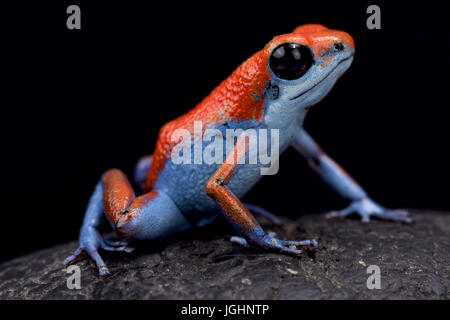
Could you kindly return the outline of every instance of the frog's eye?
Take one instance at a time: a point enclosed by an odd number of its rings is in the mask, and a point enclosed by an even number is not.
[[[304,75],[314,63],[314,58],[310,49],[306,46],[295,43],[287,43],[279,46],[273,51],[269,61],[269,66],[276,76],[282,79],[289,80],[297,79]]]

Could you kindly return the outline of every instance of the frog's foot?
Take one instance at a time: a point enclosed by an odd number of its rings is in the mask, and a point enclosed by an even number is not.
[[[384,220],[405,223],[412,223],[413,219],[409,215],[408,211],[404,210],[393,210],[387,209],[376,203],[369,198],[365,198],[353,202],[346,208],[342,210],[330,212],[326,216],[327,219],[341,219],[355,213],[361,216],[361,220],[367,223],[370,221],[370,217],[373,217]]]
[[[230,238],[230,242],[235,243],[242,246],[249,248],[250,246],[245,238],[237,236],[233,236]],[[267,236],[274,237],[276,236],[276,233],[274,232],[268,232]]]
[[[79,247],[75,250],[73,254],[69,256],[63,261],[64,267],[73,263],[85,252],[93,259],[97,266],[99,272],[99,276],[104,277],[110,275],[110,272],[101,256],[98,251],[100,249],[107,251],[112,251],[130,253],[134,251],[134,248],[130,247],[127,242],[123,241],[112,241],[104,239],[98,232],[96,229],[91,228],[88,230],[82,230]]]
[[[75,250],[73,254],[69,256],[63,261],[63,265],[65,266],[69,265],[73,263],[85,252],[93,259],[97,266],[99,272],[99,276],[104,277],[110,275],[110,272],[106,265],[104,261],[98,252],[99,248],[91,247],[80,247]],[[134,252],[134,248],[130,247],[127,245],[114,245],[114,243],[109,242],[105,242],[99,247],[106,251],[112,251],[130,253]]]
[[[256,205],[245,203],[244,206],[245,207],[254,214],[262,216],[266,218],[272,223],[278,226],[282,225],[282,221],[274,214],[270,212],[263,208]]]
[[[270,232],[263,237],[262,241],[257,243],[263,248],[278,251],[292,255],[301,255],[303,251],[297,247],[301,247],[304,249],[308,249],[313,248],[318,246],[316,239],[298,241],[282,240],[275,238],[276,234],[274,232]],[[245,247],[250,247],[250,246],[246,239],[242,237],[234,236],[230,238],[231,242],[241,245]]]

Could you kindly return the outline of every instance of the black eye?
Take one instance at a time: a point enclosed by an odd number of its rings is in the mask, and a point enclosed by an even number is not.
[[[307,72],[314,62],[313,55],[308,47],[294,43],[287,43],[277,47],[273,52],[269,60],[269,66],[276,76],[282,79],[291,80],[299,78]]]

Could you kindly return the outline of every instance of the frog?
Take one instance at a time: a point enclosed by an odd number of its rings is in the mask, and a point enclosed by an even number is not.
[[[292,32],[276,36],[261,49],[247,59],[189,112],[161,126],[152,154],[139,159],[133,173],[134,186],[121,169],[111,169],[102,174],[89,200],[79,234],[79,245],[73,253],[62,262],[66,266],[73,263],[85,252],[94,260],[100,277],[111,274],[98,250],[130,253],[136,250],[133,244],[141,241],[148,243],[167,238],[179,232],[208,225],[222,215],[236,233],[230,240],[244,246],[300,257],[307,250],[316,250],[318,243],[316,239],[296,240],[279,239],[274,232],[266,232],[254,216],[264,216],[279,224],[280,220],[272,213],[256,205],[245,204],[240,200],[263,176],[261,169],[262,165],[237,161],[248,157],[249,147],[245,135],[237,136],[230,149],[223,151],[223,161],[216,163],[174,163],[174,151],[180,144],[173,134],[180,129],[194,132],[194,122],[202,122],[203,130],[212,129],[221,132],[232,129],[278,130],[278,146],[280,154],[291,147],[303,156],[309,165],[328,186],[349,203],[346,208],[329,212],[325,217],[331,219],[342,219],[355,214],[360,216],[363,222],[368,223],[372,218],[403,223],[414,222],[407,210],[389,209],[372,200],[366,191],[335,161],[323,150],[304,128],[303,124],[309,109],[323,99],[350,66],[354,58],[355,46],[354,40],[347,32],[329,28],[320,24],[304,24],[295,28]],[[107,240],[98,230],[104,215],[107,219],[120,240],[116,241]],[[195,143],[191,140],[187,148],[195,148]]]

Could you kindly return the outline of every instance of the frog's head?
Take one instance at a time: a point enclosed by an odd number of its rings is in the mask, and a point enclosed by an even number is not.
[[[272,99],[280,99],[284,103],[293,103],[304,107],[308,107],[315,104],[325,97],[339,77],[346,71],[352,62],[355,49],[353,39],[348,33],[329,29],[324,26],[308,24],[298,27],[291,33],[275,37],[264,49],[267,60],[267,67],[271,77],[271,87],[277,87],[277,95],[272,95]]]

